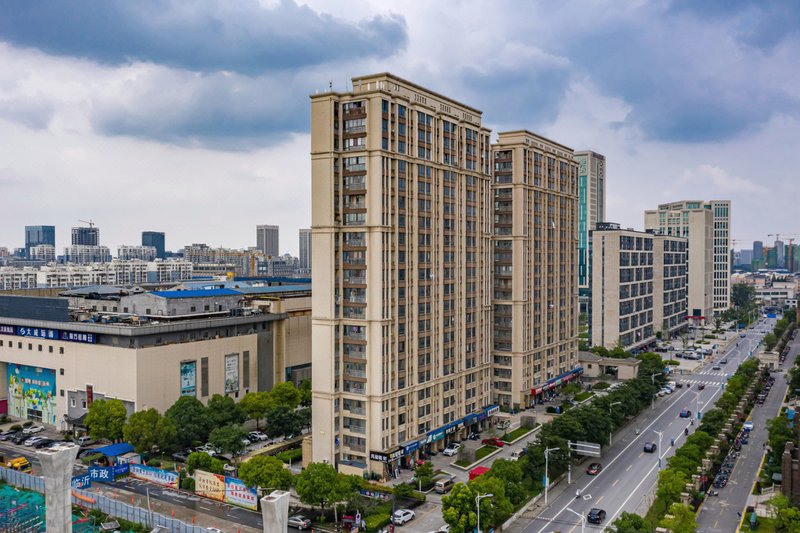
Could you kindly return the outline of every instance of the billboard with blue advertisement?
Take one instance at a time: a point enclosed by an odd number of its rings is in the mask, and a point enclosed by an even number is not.
[[[89,468],[89,476],[92,481],[101,482],[114,482],[117,477],[127,475],[129,471],[130,464],[124,463],[109,467],[91,466]]]
[[[53,369],[29,366],[12,363],[8,363],[7,369],[8,379],[8,410],[9,414],[18,418],[35,420],[52,425],[56,425],[56,375]]]
[[[72,478],[71,486],[75,489],[87,489],[91,487],[91,479],[90,474],[84,474],[82,475],[76,476]]]
[[[129,464],[130,472],[131,477],[137,478],[157,484],[170,487],[176,489],[178,488],[178,473],[138,464]]]
[[[231,504],[253,510],[257,510],[257,495],[256,490],[247,486],[240,480],[236,478],[225,476],[225,502]]]
[[[185,361],[180,363],[180,395],[196,396],[196,361]]]

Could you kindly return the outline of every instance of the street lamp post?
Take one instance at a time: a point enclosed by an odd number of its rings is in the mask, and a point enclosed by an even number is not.
[[[657,452],[658,460],[658,465],[659,471],[661,468],[661,451],[663,432],[655,430],[652,430],[658,435],[659,439]]]
[[[494,496],[494,495],[490,493],[482,495],[478,494],[476,497],[477,519],[477,533],[480,533],[480,501],[481,499],[490,498]]]
[[[545,456],[545,484],[544,482],[545,487],[544,498],[545,506],[547,505],[548,501],[549,474],[549,452],[554,451],[560,450],[560,448],[546,448],[544,452]]]
[[[655,380],[653,379],[657,376],[662,375],[658,373],[653,373],[655,374],[651,374],[651,381],[654,386],[655,384]],[[651,399],[651,409],[654,410],[654,402],[656,395],[655,393]]]
[[[618,401],[619,402],[612,402],[609,406],[609,414],[611,417],[613,405],[614,406],[623,403]],[[612,429],[609,430],[609,448],[612,444],[613,426],[613,421],[612,424]]]
[[[585,531],[586,517],[582,514],[575,511],[568,507],[567,506],[566,510],[578,516],[581,521],[581,533],[585,533]]]

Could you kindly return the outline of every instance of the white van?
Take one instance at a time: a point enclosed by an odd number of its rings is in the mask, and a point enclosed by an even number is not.
[[[525,453],[523,449],[519,449],[513,451],[509,459],[509,460],[514,461],[518,461],[524,454]]]
[[[85,435],[80,437],[79,437],[76,442],[81,447],[89,446],[90,445],[95,443],[95,440],[90,437],[91,436]]]
[[[437,493],[444,494],[451,490],[454,484],[454,478],[449,477],[447,478],[438,480],[435,484],[435,490]]]

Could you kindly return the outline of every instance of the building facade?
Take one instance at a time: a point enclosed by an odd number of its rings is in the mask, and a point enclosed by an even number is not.
[[[672,203],[659,205],[658,209],[645,211],[644,219],[645,229],[653,230],[664,235],[686,237],[688,241],[687,265],[688,269],[688,316],[698,323],[709,322],[715,313],[715,295],[720,299],[729,297],[730,259],[727,234],[729,226],[717,228],[716,216],[711,202],[695,201],[681,201]],[[720,226],[722,226],[722,211],[719,212]],[[725,280],[718,279],[725,272]]]
[[[316,94],[311,97],[312,227],[314,266],[312,306],[313,384],[313,457],[357,472],[369,470],[382,474],[440,447],[453,435],[464,436],[467,429],[492,413],[491,295],[492,237],[490,131],[481,125],[481,112],[388,73],[353,79],[353,92]]]
[[[301,229],[299,231],[299,268],[305,273],[310,273],[312,268],[311,247],[311,229]]]
[[[26,252],[25,257],[30,258],[30,249],[35,246],[42,245],[51,245],[55,250],[55,226],[40,225],[38,226],[25,226],[25,248]]]
[[[257,225],[257,249],[262,253],[268,256],[275,257],[279,257],[279,226],[271,225]]]
[[[493,193],[494,230],[493,249],[493,402],[516,409],[531,405],[544,394],[548,382],[573,371],[577,364],[577,259],[579,166],[569,148],[527,131],[500,132],[497,143],[493,145],[494,174]]]
[[[730,278],[732,270],[730,231],[731,217],[731,200],[711,200],[705,204],[709,205],[713,214],[714,234],[714,243],[713,266],[714,275],[713,294],[713,303],[714,315],[719,314],[730,308],[731,302]]]
[[[142,246],[153,246],[156,250],[156,258],[162,259],[166,258],[165,238],[165,232],[147,231],[143,231],[141,241]]]
[[[71,245],[90,246],[98,246],[100,242],[99,235],[99,227],[93,226],[87,227],[73,227],[71,231]]]
[[[64,248],[64,260],[66,263],[79,264],[102,263],[111,261],[111,255],[107,246],[87,245],[72,245]]]
[[[638,350],[653,343],[660,331],[663,338],[686,325],[687,299],[687,275],[686,258],[688,243],[687,238],[621,228],[618,224],[600,222],[591,233],[591,262],[592,284],[591,289],[590,344],[613,348],[618,346],[628,350]]]
[[[157,251],[154,246],[136,245],[119,245],[117,251],[117,259],[123,260],[136,259],[144,261],[154,261],[157,256]]]
[[[55,246],[48,244],[38,244],[40,245],[31,246],[28,250],[28,258],[35,261],[42,261],[46,263],[53,262],[56,260]]]
[[[764,250],[762,241],[753,241],[753,248],[752,267],[753,271],[755,271],[761,268],[764,268],[765,264]]]
[[[578,287],[585,292],[589,289],[590,281],[589,276],[588,253],[589,232],[595,228],[597,223],[605,221],[606,169],[606,156],[590,151],[575,152],[575,159],[578,163]]]

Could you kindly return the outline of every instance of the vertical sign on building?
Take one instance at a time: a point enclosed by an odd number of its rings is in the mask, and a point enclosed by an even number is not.
[[[89,407],[90,409],[93,402],[93,385],[86,384],[86,402],[87,410]]]
[[[196,394],[196,361],[185,361],[180,363],[180,395],[195,396]]]
[[[239,392],[239,354],[231,354],[225,356],[225,393]]]

